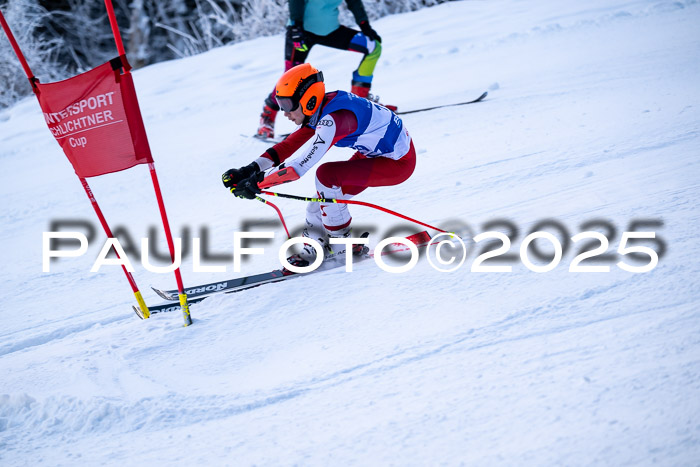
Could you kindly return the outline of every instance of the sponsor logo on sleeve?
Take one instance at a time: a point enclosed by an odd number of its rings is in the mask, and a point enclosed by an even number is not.
[[[316,140],[314,141],[313,146],[307,155],[300,161],[299,166],[302,166],[311,161],[314,155],[317,150],[319,144],[325,144],[325,141],[319,136],[321,135],[316,135]]]

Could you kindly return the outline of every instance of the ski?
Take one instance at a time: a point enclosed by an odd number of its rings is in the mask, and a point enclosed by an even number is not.
[[[253,275],[199,285],[186,289],[185,292],[188,298],[195,298],[212,294],[230,291],[280,280],[284,280],[287,276],[280,270],[275,270],[270,272]],[[425,231],[405,237],[419,247],[425,246],[430,241],[430,237],[426,230]],[[179,292],[177,289],[167,290],[162,290],[151,286],[155,293],[165,300],[174,301],[179,300]],[[394,249],[382,251],[384,255],[407,250],[405,246],[401,244],[395,244]],[[367,252],[362,256],[373,257],[373,253]],[[324,269],[322,264],[320,270]]]
[[[265,273],[248,276],[218,283],[208,284],[211,286],[220,286],[219,290],[207,292],[201,292],[202,286],[194,288],[190,290],[200,290],[198,295],[196,291],[191,299],[188,294],[188,301],[190,304],[200,302],[214,295],[233,293],[238,292],[266,284],[283,281],[289,279],[305,276],[336,268],[346,264],[343,262],[326,261],[318,268],[311,272],[303,274],[288,273],[286,274],[281,270],[275,270]],[[154,288],[152,289],[169,302],[162,304],[149,307],[150,313],[168,312],[180,310],[179,299],[167,299],[169,291],[160,291]],[[354,262],[358,262],[370,257],[369,255],[365,256],[355,257]],[[140,310],[133,306],[134,310],[139,317],[142,317]]]
[[[196,286],[185,290],[190,304],[197,303],[213,295],[224,293],[232,293],[245,290],[265,284],[286,280],[332,269],[345,265],[344,258],[343,261],[327,261],[314,271],[304,274],[286,274],[281,270],[274,270],[269,272]],[[151,287],[157,294],[169,302],[149,307],[150,314],[175,311],[180,311],[177,289],[165,291]],[[427,231],[405,237],[419,247],[424,247],[428,245],[431,239]],[[386,249],[382,252],[382,256],[407,251],[408,247],[397,243],[393,249]],[[361,256],[355,257],[354,262],[374,257],[374,252],[368,252]],[[134,312],[143,320],[140,309],[134,306]]]
[[[441,105],[430,107],[412,110],[407,111],[395,112],[398,115],[404,115],[414,113],[427,111],[447,107],[464,105],[476,103],[482,101],[488,94],[487,90],[477,98],[473,100],[464,102],[448,104]]]
[[[397,115],[404,115],[421,112],[433,110],[441,108],[471,104],[480,102],[486,98],[489,92],[485,91],[475,99],[469,101],[456,103],[446,104],[435,106],[405,111],[398,111],[397,107],[392,105],[383,105],[386,107]],[[286,133],[275,137],[271,138],[256,134],[254,135],[249,135],[241,134],[241,136],[248,138],[253,138],[269,144],[276,144],[285,140],[291,133]],[[372,103],[377,101],[371,100]]]
[[[270,272],[210,283],[196,286],[185,290],[188,298],[195,298],[236,289],[248,286],[256,285],[282,279],[285,277],[281,270],[275,270]],[[165,300],[174,301],[178,300],[178,289],[165,291],[151,286],[155,293]]]
[[[180,312],[181,308],[179,302],[169,302],[164,304],[148,307],[150,314],[175,311]],[[207,296],[191,299],[188,298],[188,304],[192,304],[200,302],[209,297]],[[140,309],[135,306],[131,306],[133,310],[140,319],[145,319]]]
[[[188,296],[187,300],[189,304],[198,303],[214,295],[221,293],[232,293],[245,290],[265,284],[303,276],[305,274],[294,274],[286,275],[280,270],[275,270],[270,272],[236,279],[229,281],[223,281],[219,283],[212,283],[211,285],[224,286],[220,290],[198,294],[192,297]],[[148,307],[151,314],[164,312],[177,311],[181,310],[179,301],[165,298],[168,295],[161,295],[161,293],[167,294],[167,292],[161,291],[154,288],[154,291],[169,301],[165,303]],[[132,306],[136,315],[143,319],[142,311],[134,306]],[[237,281],[238,285],[234,285]],[[314,272],[320,271],[318,269]]]
[[[242,134],[240,135],[247,138],[251,138],[270,144],[276,144],[281,142],[288,137],[291,133],[286,133],[272,138],[256,134],[254,135],[248,135]]]

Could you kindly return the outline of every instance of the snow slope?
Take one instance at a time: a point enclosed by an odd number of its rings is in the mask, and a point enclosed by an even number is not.
[[[469,100],[488,88],[490,96],[483,103],[408,115],[403,118],[420,154],[416,173],[401,187],[370,189],[358,197],[432,223],[462,222],[476,235],[505,219],[519,228],[509,253],[517,254],[522,240],[542,219],[557,220],[572,235],[605,226],[585,224],[602,220],[616,228],[607,253],[614,254],[631,221],[646,220],[666,249],[655,269],[638,275],[618,269],[619,254],[607,262],[610,272],[576,273],[567,271],[581,244],[570,246],[556,270],[536,274],[515,257],[510,274],[470,272],[477,253],[473,245],[465,265],[451,273],[436,272],[424,258],[408,274],[388,274],[369,261],[356,265],[353,274],[338,270],[210,299],[191,307],[195,325],[184,329],[180,315],[164,313],[142,322],[132,312],[133,297],[119,267],[105,267],[95,274],[88,272],[105,239],[99,234],[86,256],[53,262],[50,273],[41,273],[41,237],[53,220],[96,220],[78,180],[44,124],[37,103],[30,98],[0,114],[0,248],[3,301],[0,346],[0,461],[4,465],[466,464],[471,465],[697,465],[700,460],[700,323],[699,257],[700,133],[700,5],[695,1],[634,0],[535,2],[499,0],[488,2],[462,1],[382,19],[375,26],[386,42],[373,87],[383,100],[405,109]],[[136,86],[174,232],[208,230],[212,253],[232,255],[232,234],[250,222],[275,222],[275,212],[261,204],[236,199],[220,186],[220,173],[256,158],[267,146],[241,135],[254,132],[262,101],[281,71],[281,36],[258,39],[134,72]],[[159,222],[147,168],[140,168],[89,180],[111,226],[123,226],[136,241]],[[346,89],[359,56],[320,47],[312,51],[309,61],[323,71],[329,89]],[[277,232],[264,254],[244,262],[243,274],[277,268],[277,249],[284,239],[280,228],[261,225],[253,229]],[[381,213],[354,207],[355,224],[375,228],[374,242],[393,227],[408,225]],[[147,286],[174,287],[173,275],[155,275],[138,266],[135,276],[149,304],[160,302]],[[186,285],[236,277],[228,260],[226,273],[193,273],[191,254],[182,266]],[[277,200],[291,226],[303,224],[303,203]],[[280,190],[298,194],[314,193],[311,175]],[[334,149],[328,160],[349,157],[348,150]],[[278,131],[292,129],[279,118]],[[159,231],[159,250],[166,251]]]

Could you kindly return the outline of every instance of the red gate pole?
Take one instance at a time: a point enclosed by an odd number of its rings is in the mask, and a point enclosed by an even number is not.
[[[154,164],[152,162],[148,164],[162,220],[170,253],[171,259],[174,262],[175,253],[173,240],[160,188]],[[179,300],[185,323],[184,326],[189,326],[192,322],[186,293],[184,291],[184,287],[179,267],[174,270],[178,289]]]
[[[119,29],[118,25],[111,0],[105,0],[105,4],[107,11],[111,27],[115,41],[119,56],[125,55],[125,51]]]
[[[149,168],[163,224],[172,261],[174,262],[175,253],[173,239],[156,173],[154,163],[150,161]],[[125,52],[116,17],[111,0],[105,0],[105,4],[108,14],[111,27],[118,52],[120,56],[125,56]],[[184,287],[179,267],[175,269],[175,275],[178,289],[180,305],[182,310],[185,326],[191,325],[192,323],[187,297],[184,291]],[[125,66],[124,74],[129,76],[130,72]]]
[[[80,177],[81,182],[100,222],[108,238],[114,238],[114,236],[94,196],[94,195],[85,178]],[[133,291],[144,319],[150,318],[150,312],[134,279],[132,274],[126,268],[124,264],[122,264],[122,268]],[[116,255],[120,259],[119,253],[115,251]]]

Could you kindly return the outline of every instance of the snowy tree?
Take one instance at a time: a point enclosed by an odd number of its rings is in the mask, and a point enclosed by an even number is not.
[[[68,68],[66,64],[59,63],[58,58],[61,49],[65,48],[65,43],[62,38],[41,32],[43,22],[48,13],[36,0],[14,0],[8,4],[0,4],[0,8],[26,58],[34,74],[43,81],[49,82],[64,76]],[[31,93],[31,87],[7,37],[3,33],[0,39],[0,108],[7,107],[23,96]]]

